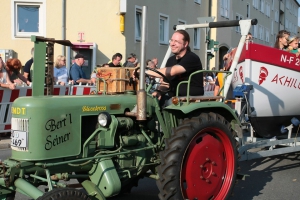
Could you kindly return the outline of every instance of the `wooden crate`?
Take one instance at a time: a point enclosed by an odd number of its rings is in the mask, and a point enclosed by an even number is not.
[[[110,94],[122,93],[126,91],[136,91],[138,86],[138,81],[130,82],[130,78],[132,78],[132,75],[134,68],[116,67],[101,67],[103,68],[98,68],[97,78],[98,77],[104,79],[106,83],[106,91],[109,95]],[[98,91],[104,92],[105,90],[104,83],[103,81],[99,81],[98,87]]]

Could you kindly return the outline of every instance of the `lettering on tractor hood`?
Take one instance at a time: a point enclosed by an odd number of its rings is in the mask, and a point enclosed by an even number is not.
[[[56,121],[55,119],[49,119],[45,124],[45,130],[52,132],[59,129],[64,127],[68,125],[68,124],[72,124],[72,118],[71,114],[66,114],[66,117],[65,117],[61,120]]]
[[[26,113],[26,108],[14,107],[11,108],[11,113],[17,115],[25,115]]]
[[[100,111],[104,111],[108,108],[105,106],[83,106],[82,108],[82,112],[89,112]]]

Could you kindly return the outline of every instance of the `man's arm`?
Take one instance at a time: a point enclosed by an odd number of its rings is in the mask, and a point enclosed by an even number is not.
[[[71,81],[72,79],[74,82],[78,82],[76,81],[80,79],[80,75],[78,70],[75,70],[77,69],[73,66],[72,66],[69,72],[70,74]]]
[[[158,71],[165,75],[166,77],[170,77],[178,75],[183,73],[186,72],[185,68],[180,65],[175,65],[172,67],[167,67],[156,70]],[[157,77],[158,78],[163,78],[160,75],[152,71],[149,70],[145,73],[151,76]]]
[[[19,77],[20,81],[21,80],[29,86],[31,82],[29,81],[28,80],[28,79],[23,76],[23,75],[19,73],[19,74],[16,75]]]
[[[5,83],[0,83],[0,87],[5,88],[11,89],[11,90],[15,89],[15,85],[13,84],[8,84],[10,83],[4,84]]]
[[[24,71],[23,76],[27,79],[28,79],[30,71],[30,66],[26,63],[28,65],[25,65],[23,71]]]

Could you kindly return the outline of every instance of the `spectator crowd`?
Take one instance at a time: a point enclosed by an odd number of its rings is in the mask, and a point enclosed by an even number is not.
[[[135,53],[129,53],[124,63],[122,63],[123,57],[121,53],[116,53],[112,56],[111,60],[96,67],[90,75],[86,75],[82,68],[85,62],[85,55],[78,53],[75,57],[74,62],[68,71],[66,64],[66,57],[62,55],[58,55],[54,63],[53,75],[55,84],[60,85],[72,84],[76,85],[85,84],[95,84],[98,77],[99,79],[98,71],[98,67],[130,67],[135,68],[141,66]],[[31,71],[33,70],[34,60],[34,47],[31,50],[31,57],[25,64],[23,68],[20,60],[16,58],[8,59],[5,63],[0,56],[0,87],[4,88],[15,89],[16,86],[21,86],[25,85],[30,86],[32,81],[32,76]],[[274,48],[293,53],[298,57],[300,53],[299,47],[300,38],[296,36],[290,36],[289,32],[285,30],[280,30],[277,35]],[[217,74],[210,72],[203,74],[203,81],[204,91],[215,91],[214,94],[217,95],[220,88]],[[230,70],[231,60],[234,55],[234,48],[232,48],[223,56],[224,64],[222,70]],[[147,68],[158,69],[158,62],[157,58],[147,59],[146,64]],[[149,76],[145,79],[147,84],[154,80],[154,76]],[[247,33],[246,42],[253,39],[251,33]],[[216,70],[214,67],[212,70]]]

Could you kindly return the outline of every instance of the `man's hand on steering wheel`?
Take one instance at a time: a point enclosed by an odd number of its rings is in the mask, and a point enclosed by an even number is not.
[[[156,97],[159,101],[161,99],[162,95],[160,91],[157,90],[152,93],[152,97]]]
[[[169,85],[168,89],[167,87],[166,90],[160,92],[166,93],[170,91],[171,91],[172,87],[171,81],[162,73],[156,69],[154,68],[145,67],[145,69],[152,71],[159,75],[163,78],[163,81],[161,82],[156,82],[157,84],[161,84],[162,82],[166,85]],[[139,72],[138,74],[139,68],[138,66],[133,72],[133,78],[139,78]],[[153,86],[155,84],[154,82]]]

